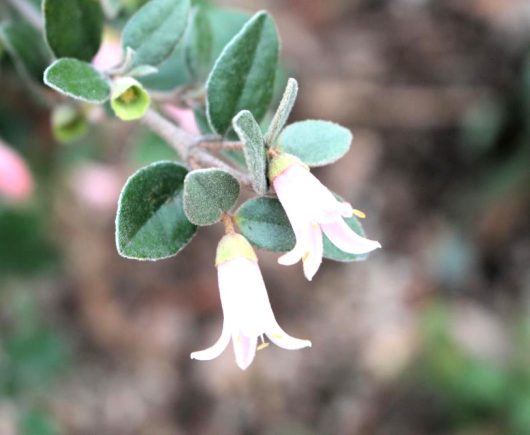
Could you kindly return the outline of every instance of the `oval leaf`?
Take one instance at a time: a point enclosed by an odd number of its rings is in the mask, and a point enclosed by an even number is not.
[[[243,235],[255,246],[262,249],[279,252],[284,252],[293,249],[295,244],[295,236],[285,212],[281,204],[277,199],[268,197],[261,197],[246,201],[238,210],[235,215],[235,221]]]
[[[110,97],[110,88],[106,79],[88,63],[76,59],[64,58],[56,61],[47,68],[44,74],[44,80],[45,84],[61,93],[71,97],[77,99],[92,103],[103,103]]]
[[[272,18],[265,12],[258,12],[245,25],[224,49],[214,66],[207,83],[207,116],[212,129],[219,134],[224,135],[231,127],[232,118],[242,110],[249,110],[257,120],[261,121],[267,110],[272,98],[275,77],[278,61],[279,45],[276,27]]]
[[[101,42],[104,17],[99,1],[91,0],[43,0],[46,40],[56,57],[72,57],[87,61],[91,60],[98,50]]]
[[[206,6],[200,6],[195,9],[186,41],[186,61],[188,69],[191,75],[198,81],[204,80],[207,76],[212,62],[213,46],[213,32]]]
[[[252,185],[257,194],[263,195],[268,191],[267,175],[267,163],[265,143],[260,127],[250,112],[245,110],[240,112],[233,120],[233,126],[240,139],[244,144],[244,153],[246,162],[252,182]]]
[[[41,82],[43,73],[49,62],[49,53],[41,34],[33,27],[29,24],[24,22],[15,22],[11,23],[5,23],[0,26],[0,42],[13,59],[15,65],[20,72],[26,74],[32,78]]]
[[[298,82],[293,78],[289,78],[283,95],[276,112],[271,122],[267,133],[265,137],[266,144],[270,146],[275,143],[278,136],[285,125],[295,103],[298,92]]]
[[[240,190],[239,182],[231,175],[223,170],[210,168],[192,171],[186,177],[184,183],[184,210],[189,220],[194,224],[203,226],[210,225],[220,221],[223,214],[231,209],[237,201]]]
[[[242,205],[236,213],[235,220],[242,234],[255,246],[262,249],[279,252],[285,252],[294,248],[296,239],[288,218],[281,204],[276,198],[262,197],[249,200]],[[361,261],[367,258],[369,254],[356,255],[343,252],[333,245],[323,233],[323,244],[324,248],[323,257],[331,260],[343,262]],[[365,233],[359,220],[355,216],[344,219],[349,227],[358,234],[364,237]]]
[[[182,202],[184,179],[188,171],[184,166],[170,161],[161,161],[142,168],[130,177],[123,189],[120,196],[116,221],[116,242],[118,251],[123,257],[141,260],[156,260],[170,257],[176,255],[192,238],[196,231],[196,227],[188,221],[184,213]]]
[[[353,138],[351,132],[347,129],[333,122],[318,120],[306,120],[289,125],[283,130],[278,139],[277,148],[282,151],[296,156],[309,166],[320,166],[332,163],[344,156],[349,149]]]
[[[128,47],[136,51],[131,67],[142,65],[158,65],[170,55],[182,37],[186,28],[190,6],[190,0],[151,0],[135,13],[124,28],[122,45],[124,49]]]

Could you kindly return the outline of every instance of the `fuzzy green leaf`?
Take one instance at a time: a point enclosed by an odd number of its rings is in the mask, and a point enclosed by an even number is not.
[[[182,203],[184,179],[188,172],[185,167],[177,163],[169,161],[161,161],[142,168],[130,177],[123,189],[119,199],[116,223],[116,241],[118,252],[124,257],[141,260],[156,260],[170,257],[176,255],[192,239],[197,229],[185,216]]]
[[[263,118],[272,99],[275,75],[278,63],[279,45],[276,27],[274,22],[270,15],[262,11],[254,15],[224,49],[214,66],[207,83],[207,116],[212,129],[219,134],[224,135],[231,127],[232,118],[242,110],[249,110],[259,122]]]
[[[151,0],[133,15],[123,30],[123,49],[129,47],[136,52],[131,67],[142,65],[149,65],[156,66],[169,57],[184,34],[187,24],[190,7],[190,0]]]
[[[265,146],[265,142],[259,125],[254,118],[250,111],[244,110],[239,113],[233,120],[233,126],[240,139],[244,144],[244,153],[246,162],[252,182],[252,185],[257,194],[264,195],[268,189],[267,178],[267,162]]]
[[[46,40],[56,57],[71,57],[83,60],[90,61],[97,52],[101,42],[104,20],[104,16],[99,1],[91,0],[44,0],[42,8],[44,12]]]
[[[24,22],[12,22],[8,23],[3,23],[0,27],[0,44],[4,46],[6,50],[13,59],[16,67],[19,72],[27,75],[32,78],[41,82],[43,73],[49,62],[49,53],[41,34],[29,24]]]
[[[205,226],[214,224],[220,220],[223,214],[231,209],[237,201],[240,190],[239,182],[231,175],[223,170],[211,168],[197,170],[190,172],[186,177],[184,183],[184,197],[183,201],[185,214],[191,222],[197,225]]]
[[[106,79],[88,63],[76,59],[66,58],[57,60],[53,63],[45,70],[44,77],[45,84],[61,93],[76,99],[92,103],[103,103],[110,97],[110,87]]]
[[[191,22],[191,26],[186,41],[186,60],[188,69],[192,77],[199,81],[204,80],[207,76],[211,65],[213,52],[213,33],[208,13],[207,8],[203,7],[197,7],[194,12]]]
[[[279,252],[284,252],[293,249],[295,242],[295,236],[285,212],[280,203],[277,199],[268,197],[261,197],[246,201],[237,211],[235,215],[235,221],[243,235],[255,246],[262,249]]]
[[[300,122],[294,123],[286,127],[279,136],[277,143],[277,147],[280,151],[294,155],[310,166],[322,166],[332,163],[336,161],[346,154],[350,147],[353,138],[351,132],[347,129],[335,123],[319,120],[307,120]]]
[[[293,78],[289,78],[283,95],[276,112],[269,126],[268,132],[265,137],[266,144],[269,146],[273,146],[276,140],[286,123],[295,103],[298,92],[298,82]]]

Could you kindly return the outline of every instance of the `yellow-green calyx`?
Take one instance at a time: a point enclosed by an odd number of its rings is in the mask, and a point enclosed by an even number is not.
[[[88,130],[88,123],[84,114],[77,107],[66,104],[55,107],[53,111],[51,120],[52,126],[52,131],[56,139],[61,142],[65,143],[74,141],[85,135]]]
[[[232,234],[228,234],[223,237],[219,243],[217,248],[215,264],[218,266],[224,263],[232,260],[236,258],[246,258],[254,262],[257,262],[257,257],[251,245],[245,237],[239,234],[234,233]]]
[[[117,117],[125,121],[130,121],[138,119],[142,117],[150,106],[150,96],[138,81],[130,77],[123,77],[114,81],[112,85],[111,106]]]
[[[290,154],[284,153],[280,153],[272,158],[269,165],[269,180],[272,182],[275,178],[281,174],[287,169],[293,165],[298,165],[303,167],[309,171],[309,167],[303,163],[300,159]]]

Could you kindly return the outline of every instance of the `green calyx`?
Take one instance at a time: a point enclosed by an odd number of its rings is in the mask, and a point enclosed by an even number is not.
[[[66,104],[55,107],[53,111],[51,121],[53,134],[57,140],[63,143],[67,143],[72,142],[80,138],[86,134],[88,130],[88,123],[83,112],[71,105]]]
[[[272,182],[275,178],[281,174],[287,169],[293,165],[298,165],[304,168],[309,171],[309,167],[303,163],[300,159],[290,154],[280,153],[273,157],[269,164],[269,180]]]
[[[257,257],[251,245],[245,237],[240,234],[233,233],[231,234],[226,234],[219,243],[217,248],[215,264],[218,266],[224,263],[232,260],[236,258],[246,258],[254,262],[257,262]]]
[[[125,121],[130,121],[142,118],[150,105],[150,96],[140,83],[131,77],[122,77],[113,82],[112,86],[111,101],[111,107],[118,118]]]

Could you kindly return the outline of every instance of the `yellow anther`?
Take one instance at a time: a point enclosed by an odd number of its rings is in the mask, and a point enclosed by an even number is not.
[[[125,103],[127,104],[131,102],[136,99],[138,95],[137,94],[136,90],[132,87],[131,87],[125,91],[119,98]]]
[[[272,336],[272,337],[276,339],[283,339],[283,335],[278,333],[274,333],[270,335]]]
[[[257,347],[257,351],[258,351],[262,350],[266,348],[271,344],[267,342],[264,342],[260,344]]]
[[[308,258],[310,255],[310,251],[307,251],[303,254],[302,259],[305,262]]]
[[[360,210],[354,208],[352,214],[359,218],[363,219],[366,218],[366,214]]]

